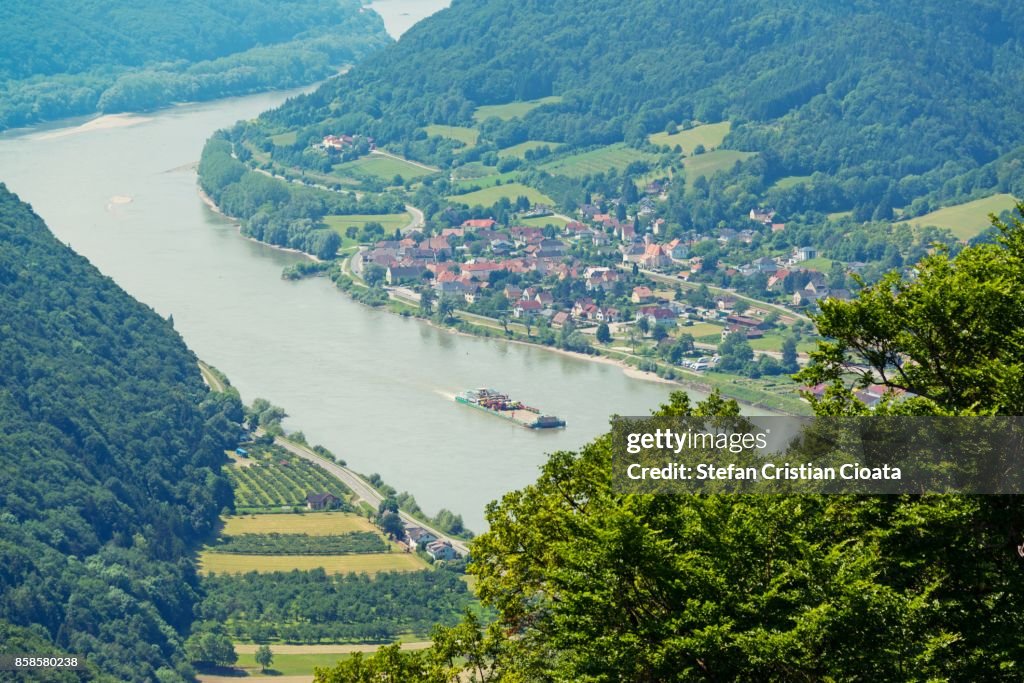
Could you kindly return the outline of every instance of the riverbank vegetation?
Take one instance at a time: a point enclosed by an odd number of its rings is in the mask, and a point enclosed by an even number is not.
[[[354,63],[390,42],[380,18],[353,0],[241,0],[213,5],[197,0],[143,0],[114,8],[107,2],[84,3],[67,0],[50,0],[32,3],[5,3],[0,9],[5,40],[4,59],[0,59],[0,130],[73,116],[146,110],[186,101],[198,101],[307,84],[334,75],[342,65]]]

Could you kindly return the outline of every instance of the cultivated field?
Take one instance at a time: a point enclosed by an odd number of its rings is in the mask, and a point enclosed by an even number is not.
[[[473,128],[435,124],[424,127],[429,136],[439,136],[455,140],[461,142],[468,147],[475,146],[478,140],[479,132]]]
[[[305,506],[306,496],[312,492],[328,492],[343,499],[348,492],[347,487],[320,467],[301,458],[276,454],[263,454],[254,452],[247,466],[234,466],[226,470],[235,491],[235,505],[238,512],[255,512],[277,510],[283,507]]]
[[[477,108],[474,113],[474,120],[481,122],[489,118],[494,117],[504,120],[522,116],[534,108],[547,104],[552,104],[561,101],[561,96],[552,96],[530,101],[515,102],[498,105],[486,105]]]
[[[543,164],[538,168],[552,174],[578,178],[590,174],[607,171],[614,168],[620,171],[635,161],[655,161],[654,156],[636,149],[629,147],[622,143],[612,145],[572,155]]]
[[[485,188],[477,191],[448,197],[450,201],[466,204],[471,207],[476,205],[489,206],[505,197],[514,202],[520,196],[526,196],[531,203],[553,205],[554,201],[536,189],[515,182],[506,184]]]
[[[394,571],[406,572],[428,569],[427,563],[415,554],[402,552],[340,555],[256,555],[224,554],[202,551],[199,558],[200,572],[204,574],[214,573],[221,574],[242,574],[255,571],[261,573],[289,571],[297,569],[303,571],[321,568],[331,574],[362,573],[373,575],[381,572]]]
[[[517,172],[513,171],[504,173],[493,173],[488,175],[478,176],[472,176],[465,179],[455,181],[453,186],[456,191],[466,193],[480,189],[492,187],[498,184],[506,184],[512,182],[519,177]]]
[[[393,233],[395,229],[403,228],[410,224],[412,218],[407,212],[395,214],[367,215],[333,215],[324,217],[324,223],[344,237],[345,230],[352,225],[359,228],[370,222],[376,222],[382,225],[386,233]]]
[[[223,534],[233,536],[248,534],[306,534],[311,536],[343,534],[358,531],[377,531],[376,527],[363,517],[351,513],[333,512],[311,512],[300,514],[248,515],[227,516],[224,520]]]
[[[668,145],[673,148],[678,144],[686,155],[691,155],[696,145],[703,145],[706,150],[712,150],[721,145],[731,128],[731,123],[727,121],[718,123],[702,125],[670,135],[664,132],[651,135],[650,140],[652,144],[661,145]]]
[[[359,178],[375,178],[389,183],[395,175],[400,175],[405,180],[415,179],[432,174],[433,172],[403,160],[379,155],[368,155],[355,160],[336,165],[332,171],[335,175]]]
[[[683,162],[687,183],[701,176],[709,177],[720,171],[731,169],[736,162],[752,157],[755,153],[730,150],[718,150],[686,158]]]
[[[530,140],[501,150],[498,153],[499,158],[512,157],[524,158],[527,151],[547,146],[553,151],[560,147],[561,143]]]
[[[934,226],[948,229],[960,239],[967,240],[979,234],[989,227],[990,223],[988,215],[992,213],[998,214],[1015,206],[1016,200],[1014,196],[1009,194],[997,194],[985,198],[944,208],[907,221],[907,223],[916,227]]]

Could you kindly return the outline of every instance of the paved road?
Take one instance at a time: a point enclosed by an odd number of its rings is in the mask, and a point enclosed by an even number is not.
[[[295,455],[321,466],[355,492],[356,496],[370,504],[376,508],[385,497],[355,472],[317,454],[304,446],[280,437],[275,437],[275,443]],[[419,526],[432,533],[440,539],[449,541],[454,549],[462,556],[468,555],[469,549],[465,542],[451,537],[417,519],[403,511],[399,511],[401,518],[405,521]]]

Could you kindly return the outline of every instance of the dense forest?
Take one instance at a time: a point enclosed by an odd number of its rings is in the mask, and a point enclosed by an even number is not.
[[[0,129],[76,115],[149,109],[181,101],[194,101],[309,83],[332,75],[340,65],[354,62],[389,42],[378,15],[361,11],[361,3],[354,0],[227,0],[223,2],[148,0],[126,3],[109,0],[42,0],[0,3],[0,23],[4,28],[4,44],[0,51]]]
[[[119,681],[175,681],[192,676],[181,647],[192,623],[198,585],[192,558],[195,545],[211,533],[221,508],[231,505],[231,488],[221,469],[225,447],[237,442],[242,410],[236,396],[210,393],[201,380],[195,358],[168,321],[134,300],[52,236],[41,219],[0,184],[0,454],[0,634],[0,652],[16,652],[28,642],[38,653],[63,652],[85,655],[98,674]]]
[[[986,190],[1024,192],[1024,182],[1014,153],[1024,134],[1024,118],[1016,105],[1024,94],[1021,6],[1014,3],[973,0],[961,3],[800,0],[783,4],[767,0],[734,2],[646,0],[624,4],[610,0],[509,3],[498,0],[456,0],[450,8],[413,27],[396,45],[372,56],[347,76],[265,115],[265,124],[319,134],[341,130],[369,135],[410,157],[441,164],[477,159],[492,151],[529,140],[567,144],[571,149],[621,141],[638,148],[651,147],[647,136],[694,122],[732,121],[733,127],[723,147],[757,153],[707,188],[674,198],[676,218],[685,224],[734,219],[764,195],[787,212],[852,210],[890,219],[893,207],[912,206],[918,215],[942,200]],[[474,121],[477,106],[556,96],[522,116]],[[428,123],[479,127],[481,139],[470,150],[426,133]],[[807,178],[794,186],[773,186],[783,177]],[[963,180],[963,174],[985,167],[986,173]]]

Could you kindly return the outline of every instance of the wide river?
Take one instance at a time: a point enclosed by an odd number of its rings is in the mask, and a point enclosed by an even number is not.
[[[411,491],[430,514],[444,506],[462,514],[470,528],[484,529],[484,506],[504,493],[534,480],[547,452],[577,448],[607,429],[610,414],[646,414],[666,399],[671,387],[626,376],[620,368],[502,341],[469,338],[353,303],[323,278],[290,283],[279,278],[282,268],[299,258],[240,238],[235,225],[206,208],[197,193],[194,165],[209,134],[280,104],[288,94],[279,92],[178,107],[143,116],[101,119],[82,125],[80,121],[0,135],[0,180],[34,207],[57,235],[133,295],[164,316],[173,315],[175,326],[198,356],[225,372],[247,401],[260,396],[288,409],[287,429],[301,429],[312,443],[322,443],[363,473],[378,472],[397,489]],[[451,396],[466,387],[493,386],[568,420],[566,430],[535,433],[454,403]]]

